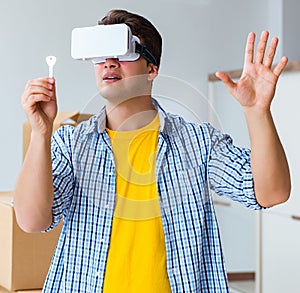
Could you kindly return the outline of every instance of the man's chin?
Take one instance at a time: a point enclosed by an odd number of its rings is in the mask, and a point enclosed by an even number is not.
[[[120,87],[115,84],[114,85],[110,85],[102,88],[99,90],[99,94],[106,100],[110,102],[115,104],[119,104],[127,100],[142,96],[149,95],[149,93],[143,89],[142,89],[138,87],[131,87],[129,91],[128,88],[120,86]]]
[[[99,93],[104,99],[114,103],[117,104],[117,103],[121,103],[127,100],[132,98],[132,95],[126,94],[124,90],[125,89],[122,89],[110,86],[106,86],[108,87],[102,88],[99,92]]]

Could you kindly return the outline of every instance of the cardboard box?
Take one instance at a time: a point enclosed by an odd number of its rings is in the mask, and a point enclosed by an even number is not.
[[[91,114],[85,114],[75,111],[71,112],[59,112],[56,117],[54,123],[53,127],[53,131],[54,131],[63,125],[67,124],[76,126],[77,125],[81,122],[85,120],[87,120],[93,115]],[[27,122],[23,123],[23,159],[24,159],[30,140],[31,132],[31,128],[30,123]]]
[[[6,289],[14,291],[18,290],[37,289],[42,289],[54,252],[61,229],[61,225],[60,225],[52,231],[47,233],[39,233],[33,234],[25,233],[17,224],[14,210],[12,202],[13,194],[12,192],[0,192],[0,277],[0,285]]]

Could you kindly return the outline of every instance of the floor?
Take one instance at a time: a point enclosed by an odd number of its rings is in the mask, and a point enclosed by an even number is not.
[[[253,281],[231,281],[233,282],[229,282],[230,289],[230,293],[255,293],[255,282]]]
[[[230,293],[255,293],[255,283],[252,281],[237,281],[233,282],[230,282]],[[29,291],[16,291],[19,293],[23,292],[26,293],[41,293],[41,291],[39,290],[33,290]],[[4,289],[5,288],[0,287],[0,293],[8,293],[11,292]]]
[[[21,293],[40,293],[43,291],[39,290],[34,290],[18,291],[9,291],[0,286],[0,293],[8,293],[10,292],[19,293],[23,292]]]

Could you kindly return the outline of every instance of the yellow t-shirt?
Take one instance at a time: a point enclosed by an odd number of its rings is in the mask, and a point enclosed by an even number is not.
[[[117,171],[117,182],[116,186],[117,194],[112,230],[104,283],[104,293],[130,293],[139,292],[159,293],[171,292],[166,267],[166,252],[156,182],[155,169],[159,124],[159,119],[157,114],[155,119],[148,125],[140,129],[121,132],[108,130],[114,154]]]

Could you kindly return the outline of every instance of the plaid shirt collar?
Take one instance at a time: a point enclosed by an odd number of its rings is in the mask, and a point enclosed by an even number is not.
[[[89,134],[93,132],[103,133],[106,129],[106,116],[107,118],[106,111],[106,107],[104,106],[96,116],[96,120],[95,118],[86,129],[84,134]],[[168,120],[167,115],[165,111],[154,98],[152,98],[152,102],[153,108],[157,110],[159,115],[160,123],[160,131],[163,132],[168,133]]]

